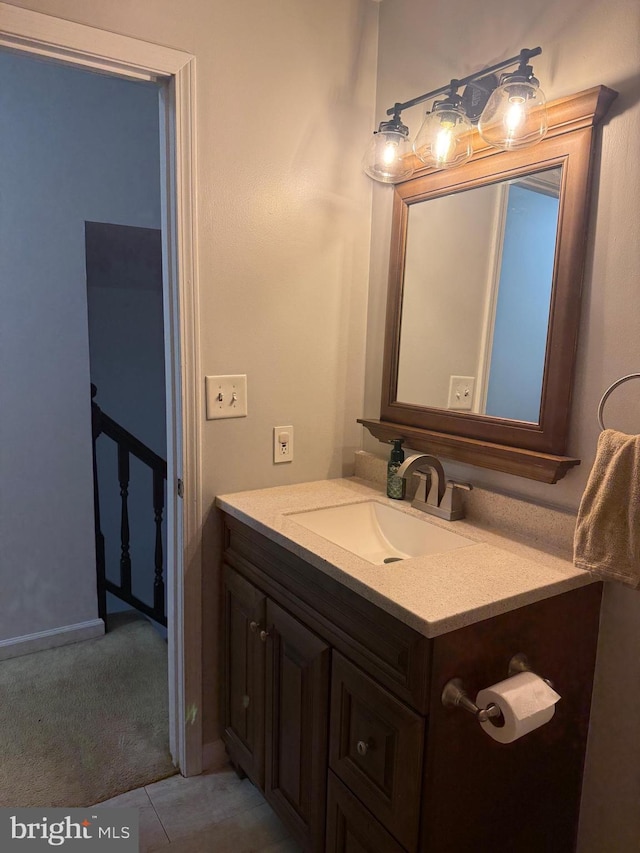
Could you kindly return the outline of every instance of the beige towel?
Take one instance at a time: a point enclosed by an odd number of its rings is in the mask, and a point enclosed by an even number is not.
[[[593,572],[604,580],[616,580],[637,588],[640,584],[640,436],[630,436],[607,428],[600,433],[596,457],[579,509],[574,540],[574,563],[577,567]]]

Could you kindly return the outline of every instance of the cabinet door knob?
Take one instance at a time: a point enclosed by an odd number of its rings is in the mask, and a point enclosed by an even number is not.
[[[250,630],[254,633],[257,631],[258,627],[258,623],[255,621],[250,621],[249,626]]]
[[[270,635],[269,631],[261,630],[259,636],[261,641],[264,642],[270,637]]]
[[[373,747],[373,742],[370,738],[366,741],[361,740],[357,742],[356,749],[359,755],[364,756],[368,753],[369,749]]]

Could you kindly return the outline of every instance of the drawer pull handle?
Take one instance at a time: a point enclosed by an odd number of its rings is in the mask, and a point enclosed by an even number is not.
[[[269,631],[261,630],[259,635],[260,639],[263,643],[270,637],[270,635]]]
[[[257,622],[252,620],[249,624],[249,629],[250,627],[251,632],[255,633],[259,627]]]
[[[356,749],[359,755],[363,756],[367,755],[368,751],[373,748],[374,744],[371,738],[366,741],[361,740],[357,742]]]

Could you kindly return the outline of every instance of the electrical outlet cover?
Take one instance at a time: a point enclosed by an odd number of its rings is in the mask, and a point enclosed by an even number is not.
[[[273,428],[273,460],[275,464],[293,461],[293,446],[294,432],[292,424],[287,426],[277,426]]]

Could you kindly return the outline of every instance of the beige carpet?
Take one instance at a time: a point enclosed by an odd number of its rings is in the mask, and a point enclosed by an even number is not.
[[[146,619],[126,614],[114,617],[114,628],[103,637],[0,662],[0,807],[24,807],[47,806],[78,807],[91,805],[175,773],[168,750],[167,645]]]

